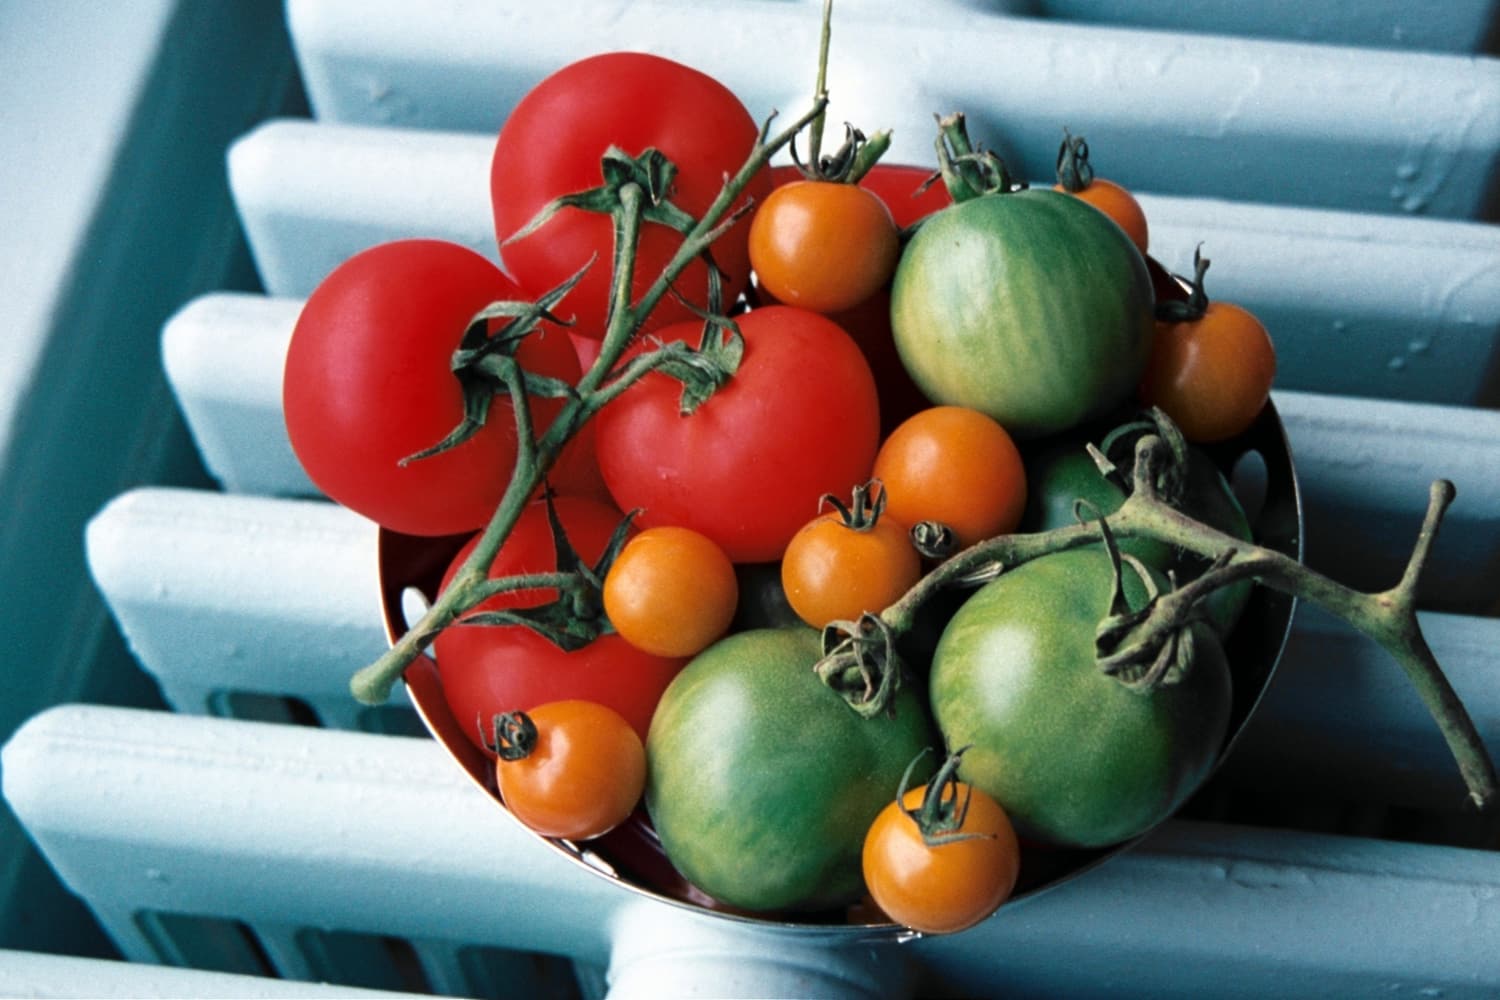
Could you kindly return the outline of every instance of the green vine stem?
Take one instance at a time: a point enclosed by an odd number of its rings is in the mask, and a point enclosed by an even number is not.
[[[670,261],[636,302],[630,302],[637,244],[647,193],[634,181],[620,185],[618,206],[614,213],[616,245],[613,264],[611,308],[599,355],[540,438],[534,436],[522,371],[513,364],[503,374],[513,406],[518,444],[516,466],[506,492],[467,560],[426,612],[382,656],[350,677],[350,693],[364,704],[384,704],[404,670],[424,652],[439,633],[493,593],[488,578],[488,568],[565,445],[589,418],[637,379],[683,353],[683,346],[670,344],[638,356],[616,371],[620,359],[648,316],[693,260],[705,256],[714,242],[748,210],[748,205],[732,208],[755,175],[808,124],[824,113],[828,99],[822,94],[805,114],[772,136],[768,119],[744,165],[724,184],[714,202],[687,232]]]
[[[1168,460],[1168,449],[1159,436],[1147,434],[1136,443],[1131,493],[1119,509],[1103,519],[1116,538],[1148,538],[1189,550],[1214,563],[1206,576],[1159,601],[1137,627],[1131,642],[1116,652],[1122,658],[1146,656],[1182,625],[1206,591],[1246,578],[1322,607],[1377,642],[1397,661],[1440,729],[1464,779],[1471,801],[1481,809],[1488,807],[1497,793],[1497,777],[1494,765],[1469,714],[1447,680],[1419,625],[1416,603],[1417,583],[1434,545],[1440,522],[1457,491],[1447,479],[1432,483],[1425,518],[1400,581],[1386,591],[1362,592],[1345,586],[1282,553],[1248,543],[1200,523],[1170,506],[1157,491],[1161,464]],[[1079,523],[1039,533],[1007,535],[980,542],[950,557],[878,616],[898,639],[914,628],[919,609],[943,588],[982,582],[1013,566],[1046,554],[1098,542],[1098,523]]]

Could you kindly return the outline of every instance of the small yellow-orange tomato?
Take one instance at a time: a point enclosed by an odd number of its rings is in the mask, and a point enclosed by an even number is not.
[[[835,620],[856,620],[863,612],[879,613],[902,596],[921,576],[921,560],[903,524],[884,512],[866,527],[850,527],[841,512],[828,512],[809,522],[790,540],[782,560],[781,579],[787,601],[800,618],[817,629]]]
[[[934,934],[953,933],[975,925],[994,912],[1012,894],[1020,869],[1020,844],[1007,814],[990,795],[962,783],[955,783],[956,803],[968,798],[968,810],[963,823],[954,833],[979,835],[935,844],[927,843],[916,820],[900,807],[915,811],[921,809],[926,787],[908,790],[900,803],[890,802],[873,822],[863,843],[862,862],[867,889],[876,906],[893,921],[921,932]]]
[[[618,712],[598,703],[579,700],[548,702],[526,713],[535,727],[535,744],[523,758],[495,761],[497,786],[503,803],[525,826],[544,836],[586,841],[610,831],[630,816],[643,794],[647,763],[642,740]]]
[[[801,179],[776,187],[756,211],[749,230],[749,258],[760,286],[779,302],[826,314],[853,308],[883,287],[892,276],[900,253],[899,232],[887,206],[875,193],[854,184]]]
[[[1276,372],[1276,354],[1268,332],[1255,316],[1235,304],[1211,301],[1200,319],[1171,322],[1159,320],[1140,392],[1143,402],[1162,410],[1176,423],[1189,442],[1210,443],[1232,438],[1248,428],[1266,404]]]
[[[638,649],[658,656],[683,657],[698,653],[727,631],[738,604],[738,582],[731,560],[717,543],[697,531],[677,526],[659,526],[643,530],[626,543],[607,572],[603,587],[604,613],[620,636]]]
[[[1015,530],[1024,512],[1027,492],[1023,460],[1010,434],[994,419],[976,410],[957,406],[938,406],[919,411],[896,428],[880,447],[874,465],[874,476],[884,484],[888,514],[905,525],[934,520],[949,527],[963,546]]]
[[[1126,234],[1141,253],[1146,254],[1149,242],[1149,229],[1145,213],[1135,196],[1121,185],[1109,180],[1095,177],[1088,185],[1077,191],[1070,191],[1061,184],[1055,186],[1056,190],[1068,193],[1098,209],[1114,221]]]

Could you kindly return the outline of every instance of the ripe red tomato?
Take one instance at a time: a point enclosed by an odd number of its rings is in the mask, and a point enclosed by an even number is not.
[[[749,234],[749,260],[762,287],[780,302],[827,314],[855,307],[888,283],[899,255],[899,235],[891,214],[878,195],[854,184],[820,180],[799,180],[775,188],[754,214]]]
[[[493,716],[513,711],[528,711],[545,702],[569,699],[595,701],[619,712],[644,740],[659,696],[683,664],[681,659],[653,655],[635,648],[618,634],[608,633],[570,653],[527,627],[518,625],[493,626],[456,623],[441,631],[432,645],[445,697],[455,720],[486,751]],[[491,567],[490,578],[555,571],[556,555],[544,501],[536,501],[524,511]],[[554,498],[555,510],[575,551],[591,565],[601,556],[622,516],[616,509],[590,498],[562,496]],[[534,607],[556,599],[555,590],[527,589],[498,595],[478,606],[480,610]],[[473,547],[473,539],[456,555],[442,584],[444,590]]]
[[[620,509],[642,508],[638,523],[644,527],[673,524],[691,528],[713,539],[737,563],[778,560],[791,536],[815,513],[823,494],[846,495],[868,478],[878,439],[879,414],[875,386],[868,364],[851,338],[829,318],[789,306],[769,306],[737,317],[745,348],[737,374],[689,416],[679,413],[680,383],[661,373],[650,373],[603,408],[596,419],[597,443],[604,480]],[[661,331],[664,338],[697,341],[701,324],[692,322]]]
[[[1144,403],[1159,407],[1177,424],[1187,441],[1212,444],[1235,436],[1249,427],[1267,403],[1276,372],[1276,352],[1268,332],[1255,316],[1238,305],[1208,299],[1202,283],[1210,262],[1199,254],[1195,254],[1194,288],[1187,302],[1162,302],[1149,358],[1139,391]]]
[[[558,307],[559,316],[576,315],[578,334],[601,337],[609,298],[613,227],[610,217],[569,206],[528,237],[505,243],[553,199],[601,186],[601,157],[612,145],[635,157],[651,147],[665,154],[678,169],[669,200],[698,219],[748,157],[758,137],[758,125],[735,95],[706,74],[662,57],[643,53],[615,52],[582,59],[547,76],[521,99],[500,130],[492,161],[491,186],[495,224],[505,266],[522,287],[537,295],[561,284],[597,255],[596,264]],[[715,242],[711,253],[725,276],[723,305],[727,307],[744,287],[748,274],[748,216]],[[633,291],[638,297],[656,278],[682,241],[667,225],[647,223],[642,227]],[[696,261],[677,283],[677,290],[701,308],[707,301],[706,265]],[[688,309],[668,295],[645,324],[650,329],[692,317]],[[771,188],[768,169],[754,179],[740,199],[762,200]]]
[[[450,451],[401,465],[401,460],[444,439],[465,417],[462,387],[449,362],[473,316],[492,301],[524,299],[519,289],[486,258],[460,245],[434,240],[401,240],[376,246],[350,257],[319,284],[301,311],[288,348],[283,377],[283,409],[291,445],[313,483],[334,500],[388,528],[413,535],[443,535],[475,530],[487,523],[508,484],[516,456],[515,425],[508,397],[496,397],[483,429]],[[523,368],[576,383],[581,372],[569,338],[560,330],[542,327],[522,342],[516,355]],[[584,435],[565,451],[554,478],[560,490],[594,476],[591,439]],[[540,432],[562,404],[556,400],[532,400],[533,421]]]
[[[645,752],[641,737],[619,713],[603,705],[583,700],[565,700],[542,704],[514,721],[516,732],[524,735],[502,747],[495,769],[498,790],[505,805],[524,825],[544,836],[586,841],[609,832],[630,816],[643,793],[646,774]]]
[[[693,656],[727,631],[737,608],[739,585],[732,562],[718,545],[700,533],[673,525],[644,529],[624,546],[604,579],[603,594],[605,612],[616,631],[637,648],[664,656]]]
[[[884,201],[897,225],[905,230],[927,216],[951,204],[951,196],[941,180],[928,184],[934,172],[931,168],[895,164],[877,163],[860,180],[860,185],[875,193]]]
[[[921,521],[935,521],[950,527],[962,547],[1016,529],[1025,510],[1027,491],[1025,467],[1016,444],[1000,424],[979,411],[957,406],[940,406],[921,410],[896,428],[882,444],[875,461],[875,476],[885,484],[888,512],[898,520],[912,526]]]
[[[858,495],[850,509],[828,511],[809,522],[790,540],[781,564],[782,584],[789,604],[804,621],[818,629],[833,621],[853,621],[866,612],[879,613],[900,598],[921,576],[921,559],[908,536],[907,527],[878,508],[867,509]]]

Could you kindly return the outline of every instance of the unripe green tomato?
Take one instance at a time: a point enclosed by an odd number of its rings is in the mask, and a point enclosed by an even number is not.
[[[1145,260],[1121,229],[1099,211],[1076,198],[1050,190],[1031,189],[1003,194],[986,194],[954,205],[924,219],[905,247],[893,279],[891,317],[896,347],[912,379],[932,402],[965,406],[987,413],[1020,439],[1063,431],[1112,410],[1135,391],[1148,357],[1154,331],[1154,295]]]
[[[1147,691],[1132,690],[1097,668],[1094,647],[1095,630],[1109,610],[1113,578],[1107,554],[1097,547],[1052,553],[1016,566],[975,592],[951,620],[935,651],[930,682],[931,705],[948,747],[973,746],[964,754],[959,777],[992,795],[1007,812],[1023,840],[1069,847],[1103,847],[1143,834],[1179,807],[1209,773],[1225,740],[1231,704],[1231,678],[1221,646],[1209,626],[1194,624],[1194,657],[1181,682]],[[1133,570],[1125,569],[1126,594],[1134,609],[1144,604],[1144,590]]]
[[[906,685],[897,695],[893,713],[863,719],[811,669],[822,653],[818,630],[801,627],[738,632],[709,647],[686,666],[659,702],[647,743],[648,774],[645,804],[670,862],[696,887],[720,901],[749,910],[818,910],[851,905],[862,896],[861,851],[868,825],[895,794],[907,765],[936,740],[922,693]],[[913,780],[926,780],[929,767]]]
[[[1086,449],[1085,437],[1065,434],[1061,440],[1050,440],[1028,450],[1024,456],[1028,487],[1027,506],[1020,526],[1023,531],[1038,532],[1076,523],[1075,501],[1086,500],[1085,516],[1108,515],[1119,509],[1126,496],[1119,486],[1103,475]],[[1223,475],[1203,451],[1189,445],[1186,485],[1177,507],[1190,516],[1241,541],[1252,541],[1252,530],[1243,508]],[[1202,573],[1209,561],[1166,544],[1145,538],[1119,539],[1120,551],[1134,555],[1161,572],[1173,571],[1179,587]],[[1228,635],[1240,617],[1254,587],[1253,581],[1245,579],[1213,591],[1203,603],[1207,619],[1221,638]]]

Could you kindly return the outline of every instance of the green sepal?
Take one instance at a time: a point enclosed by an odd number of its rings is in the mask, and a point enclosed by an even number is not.
[[[735,323],[727,318],[703,314],[705,325],[698,347],[691,348],[679,341],[663,345],[657,349],[660,353],[654,369],[682,383],[683,388],[679,400],[679,412],[684,416],[691,415],[738,372],[744,353],[743,337]]]
[[[629,512],[617,525],[598,560],[592,566],[581,558],[569,540],[556,510],[551,491],[547,490],[543,495],[553,542],[556,572],[571,581],[558,588],[558,597],[551,601],[534,607],[473,612],[460,618],[461,624],[487,626],[521,626],[532,630],[565,651],[573,653],[614,630],[603,611],[603,580],[630,536],[630,527],[639,510]]]
[[[568,398],[576,394],[575,388],[564,380],[525,371],[519,367],[515,354],[523,340],[543,321],[562,326],[570,325],[551,311],[579,282],[592,264],[592,260],[571,277],[533,302],[503,300],[489,304],[471,318],[450,361],[450,366],[459,383],[464,406],[464,417],[440,442],[398,460],[401,466],[431,457],[461,445],[486,424],[495,395],[509,395],[512,375],[519,374],[525,393],[547,398]],[[490,323],[498,319],[508,320],[497,330],[490,333]]]

